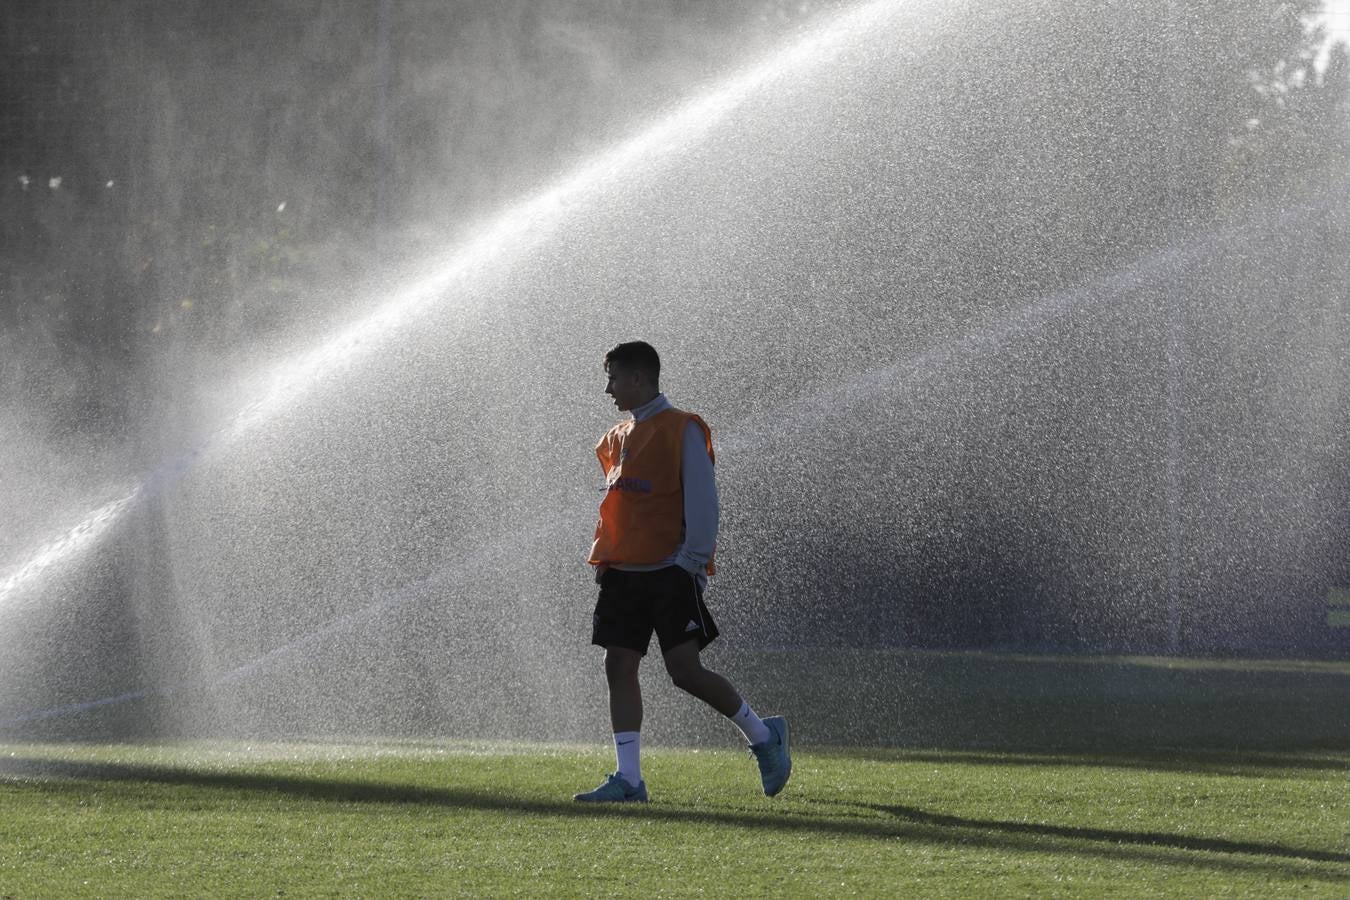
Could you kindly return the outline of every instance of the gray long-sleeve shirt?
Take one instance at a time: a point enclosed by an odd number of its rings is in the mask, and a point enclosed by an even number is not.
[[[707,449],[701,428],[690,420],[683,437],[681,472],[684,514],[681,544],[671,556],[657,564],[649,565],[618,564],[613,568],[629,571],[652,571],[676,564],[695,575],[701,585],[706,583],[706,565],[712,555],[719,523],[719,506],[713,464]],[[634,421],[642,421],[673,406],[664,394],[658,394],[651,401],[631,411]]]

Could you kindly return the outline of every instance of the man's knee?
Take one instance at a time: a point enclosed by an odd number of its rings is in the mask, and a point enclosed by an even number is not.
[[[691,662],[683,661],[677,664],[667,664],[667,670],[673,684],[678,688],[687,692],[692,692],[701,681],[705,671],[696,658]]]
[[[618,681],[625,682],[636,679],[641,661],[642,656],[635,651],[620,648],[607,648],[604,663],[607,680],[611,683]]]

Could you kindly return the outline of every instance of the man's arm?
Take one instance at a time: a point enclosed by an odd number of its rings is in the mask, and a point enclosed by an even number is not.
[[[685,539],[677,552],[676,563],[693,574],[702,574],[713,552],[719,523],[719,506],[713,464],[708,452],[702,430],[696,422],[689,421],[683,439],[682,470]]]

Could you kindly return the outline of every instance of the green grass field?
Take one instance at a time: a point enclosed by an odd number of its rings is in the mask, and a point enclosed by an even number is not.
[[[1346,896],[1350,891],[1346,798],[1350,756],[1334,753],[1053,755],[964,752],[799,750],[789,790],[773,800],[761,796],[750,758],[729,750],[656,750],[644,756],[652,803],[620,808],[580,807],[569,800],[572,791],[593,786],[612,761],[607,751],[550,745],[473,745],[454,741],[358,745],[0,745],[0,897],[592,895],[984,896],[1037,895],[1201,896],[1246,895]]]
[[[599,733],[595,745],[487,744],[448,739],[242,744],[224,742],[95,744],[52,740],[0,743],[0,898],[158,896],[734,895],[765,896],[1350,896],[1350,664],[1337,663],[832,650],[747,653],[719,657],[762,710],[787,713],[793,723],[796,773],[784,794],[771,800],[760,794],[755,769],[727,724],[654,678],[643,768],[653,799],[646,807],[579,807],[569,796],[597,784],[614,762]]]

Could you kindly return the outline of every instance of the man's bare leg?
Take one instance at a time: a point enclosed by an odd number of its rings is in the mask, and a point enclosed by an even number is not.
[[[574,800],[582,802],[647,802],[648,794],[640,773],[640,730],[643,714],[638,671],[643,655],[633,650],[616,646],[606,646],[605,670],[608,687],[611,719],[618,770],[594,790],[574,795]]]
[[[761,779],[766,795],[773,796],[782,791],[791,773],[786,720],[781,716],[771,716],[767,722],[759,717],[728,680],[719,674],[703,667],[699,658],[698,640],[690,640],[663,653],[667,670],[676,686],[705,702],[728,718],[741,730],[758,761]]]
[[[638,674],[642,655],[636,651],[619,646],[606,646],[605,669],[609,695],[610,711],[618,776],[640,793],[640,799],[646,800],[645,787],[642,782],[640,760],[640,731],[643,715],[640,684]]]
[[[681,689],[702,700],[724,716],[733,717],[739,712],[744,702],[741,696],[730,682],[718,673],[704,668],[701,662],[699,646],[697,640],[690,640],[666,651],[663,656],[667,670],[674,684]]]
[[[605,656],[605,670],[607,681],[612,729],[615,733],[640,731],[643,715],[641,692],[638,673],[642,655],[631,649],[608,645]]]

